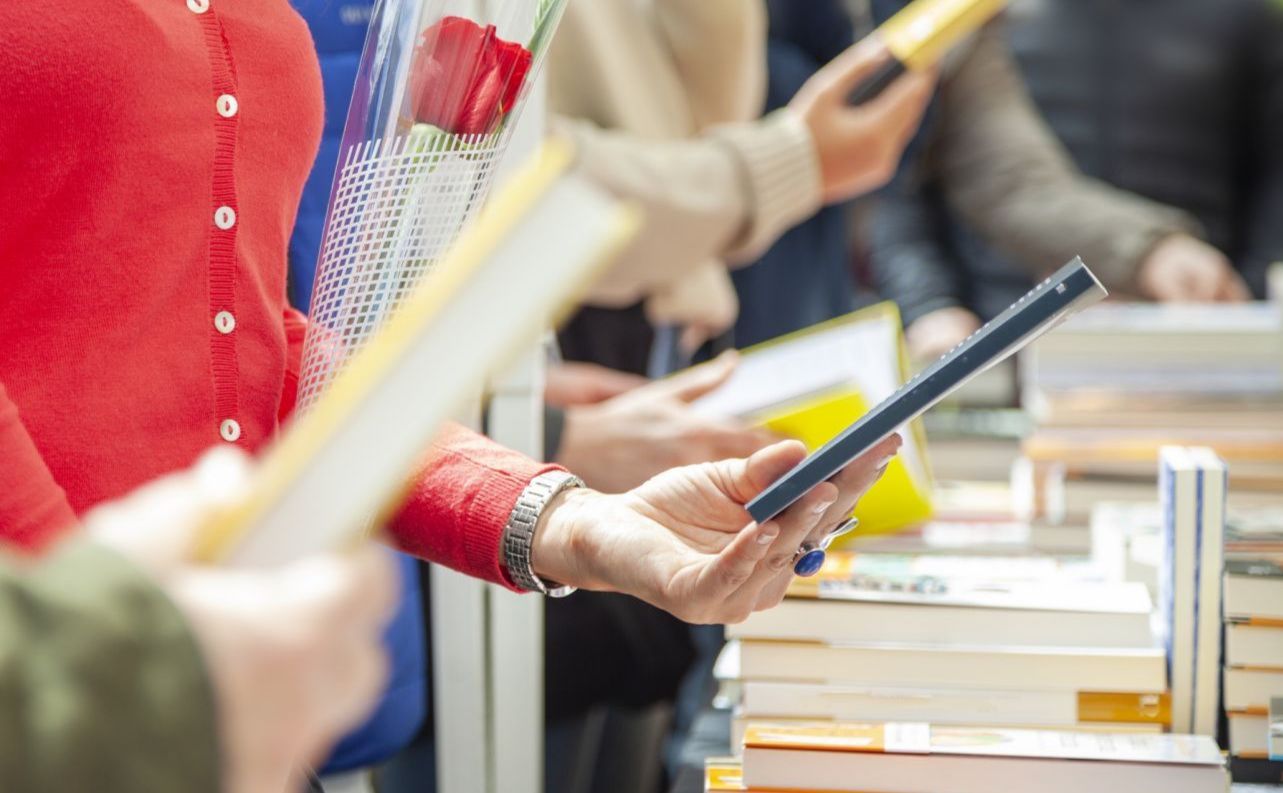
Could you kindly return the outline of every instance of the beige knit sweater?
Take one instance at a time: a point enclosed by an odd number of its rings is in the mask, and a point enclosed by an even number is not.
[[[553,130],[576,143],[580,169],[609,190],[638,204],[646,214],[642,235],[589,297],[593,304],[619,307],[645,298],[652,322],[701,325],[714,330],[730,326],[738,311],[725,266],[749,260],[788,229],[814,212],[822,202],[819,170],[810,134],[799,119],[785,111],[757,121],[764,103],[766,27],[764,4],[759,0],[577,0],[569,5],[549,58],[549,98]]]

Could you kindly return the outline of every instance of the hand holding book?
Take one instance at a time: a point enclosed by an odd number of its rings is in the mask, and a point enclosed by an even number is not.
[[[790,103],[787,111],[799,116],[812,136],[819,165],[824,201],[829,202],[843,201],[881,187],[893,177],[905,149],[918,127],[935,85],[934,73],[926,72],[910,74],[898,80],[880,96],[862,105],[852,106],[847,98],[855,88],[892,59],[884,44],[876,35],[854,45],[820,70],[806,83]]]
[[[753,523],[744,504],[805,458],[805,447],[794,441],[771,446],[744,460],[732,460],[673,469],[622,495],[610,496],[587,490],[567,490],[551,504],[535,534],[532,556],[535,572],[545,579],[582,588],[629,593],[692,623],[737,623],[754,613],[780,603],[793,576],[792,563],[799,546],[815,543],[849,516],[857,500],[872,486],[901,443],[894,435],[870,449],[831,480],[820,484],[779,516],[761,524]]]

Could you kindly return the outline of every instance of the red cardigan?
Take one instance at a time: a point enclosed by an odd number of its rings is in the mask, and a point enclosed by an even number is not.
[[[286,247],[302,187],[317,149],[322,125],[322,96],[318,65],[307,27],[284,0],[48,0],[0,3],[0,346],[0,538],[38,550],[88,508],[188,464],[212,444],[231,443],[254,452],[271,440],[291,410],[305,320],[286,306]],[[498,547],[501,528],[525,483],[547,468],[454,426],[434,446],[392,534],[407,551],[476,576],[503,583]]]

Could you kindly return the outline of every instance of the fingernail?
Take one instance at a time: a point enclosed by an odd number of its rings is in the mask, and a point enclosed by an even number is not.
[[[831,501],[827,501],[816,505],[813,511],[814,514],[821,515],[825,513],[835,502]]]
[[[779,533],[763,533],[757,539],[757,543],[760,545],[767,545],[773,542],[777,537]]]
[[[878,470],[882,470],[888,467],[894,458],[894,454],[883,458],[878,462],[877,466]]]

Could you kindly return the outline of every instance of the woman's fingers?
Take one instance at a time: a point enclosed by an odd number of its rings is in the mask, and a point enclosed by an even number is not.
[[[727,595],[726,606],[730,621],[742,621],[756,608],[763,590],[773,584],[791,579],[793,561],[798,549],[838,495],[837,488],[830,483],[822,483],[770,523],[779,523],[779,533],[769,547],[763,551],[750,575],[740,580],[738,588]]]
[[[648,389],[657,397],[671,397],[688,404],[725,384],[735,372],[739,361],[738,352],[728,350],[709,363],[688,370],[652,384]]]
[[[752,607],[752,611],[761,611],[770,609],[779,605],[785,597],[794,577],[791,567],[787,574],[778,575],[758,592]]]
[[[731,459],[712,464],[720,489],[738,503],[746,504],[799,463],[806,457],[806,447],[798,441],[784,441],[760,450],[746,459]]]
[[[709,623],[734,622],[736,615],[728,613],[725,608],[730,598],[749,581],[761,565],[779,536],[781,528],[777,521],[773,520],[759,525],[753,525],[738,534],[727,547],[722,550],[703,571],[699,585],[700,595],[699,599],[708,604],[707,614],[695,615],[696,621]]]
[[[824,91],[827,98],[839,102],[846,102],[848,97],[862,82],[893,57],[879,36],[874,34],[852,45],[823,67],[817,76],[824,80]]]
[[[906,136],[916,130],[926,106],[934,92],[936,81],[935,71],[915,71],[904,75],[892,82],[883,93],[872,100],[865,106],[872,112],[887,120],[889,135]]]
[[[898,435],[892,435],[880,442],[840,472],[832,481],[841,493],[812,534],[805,540],[809,543],[818,544],[829,533],[849,518],[858,502],[877,481],[903,444],[903,439]]]

